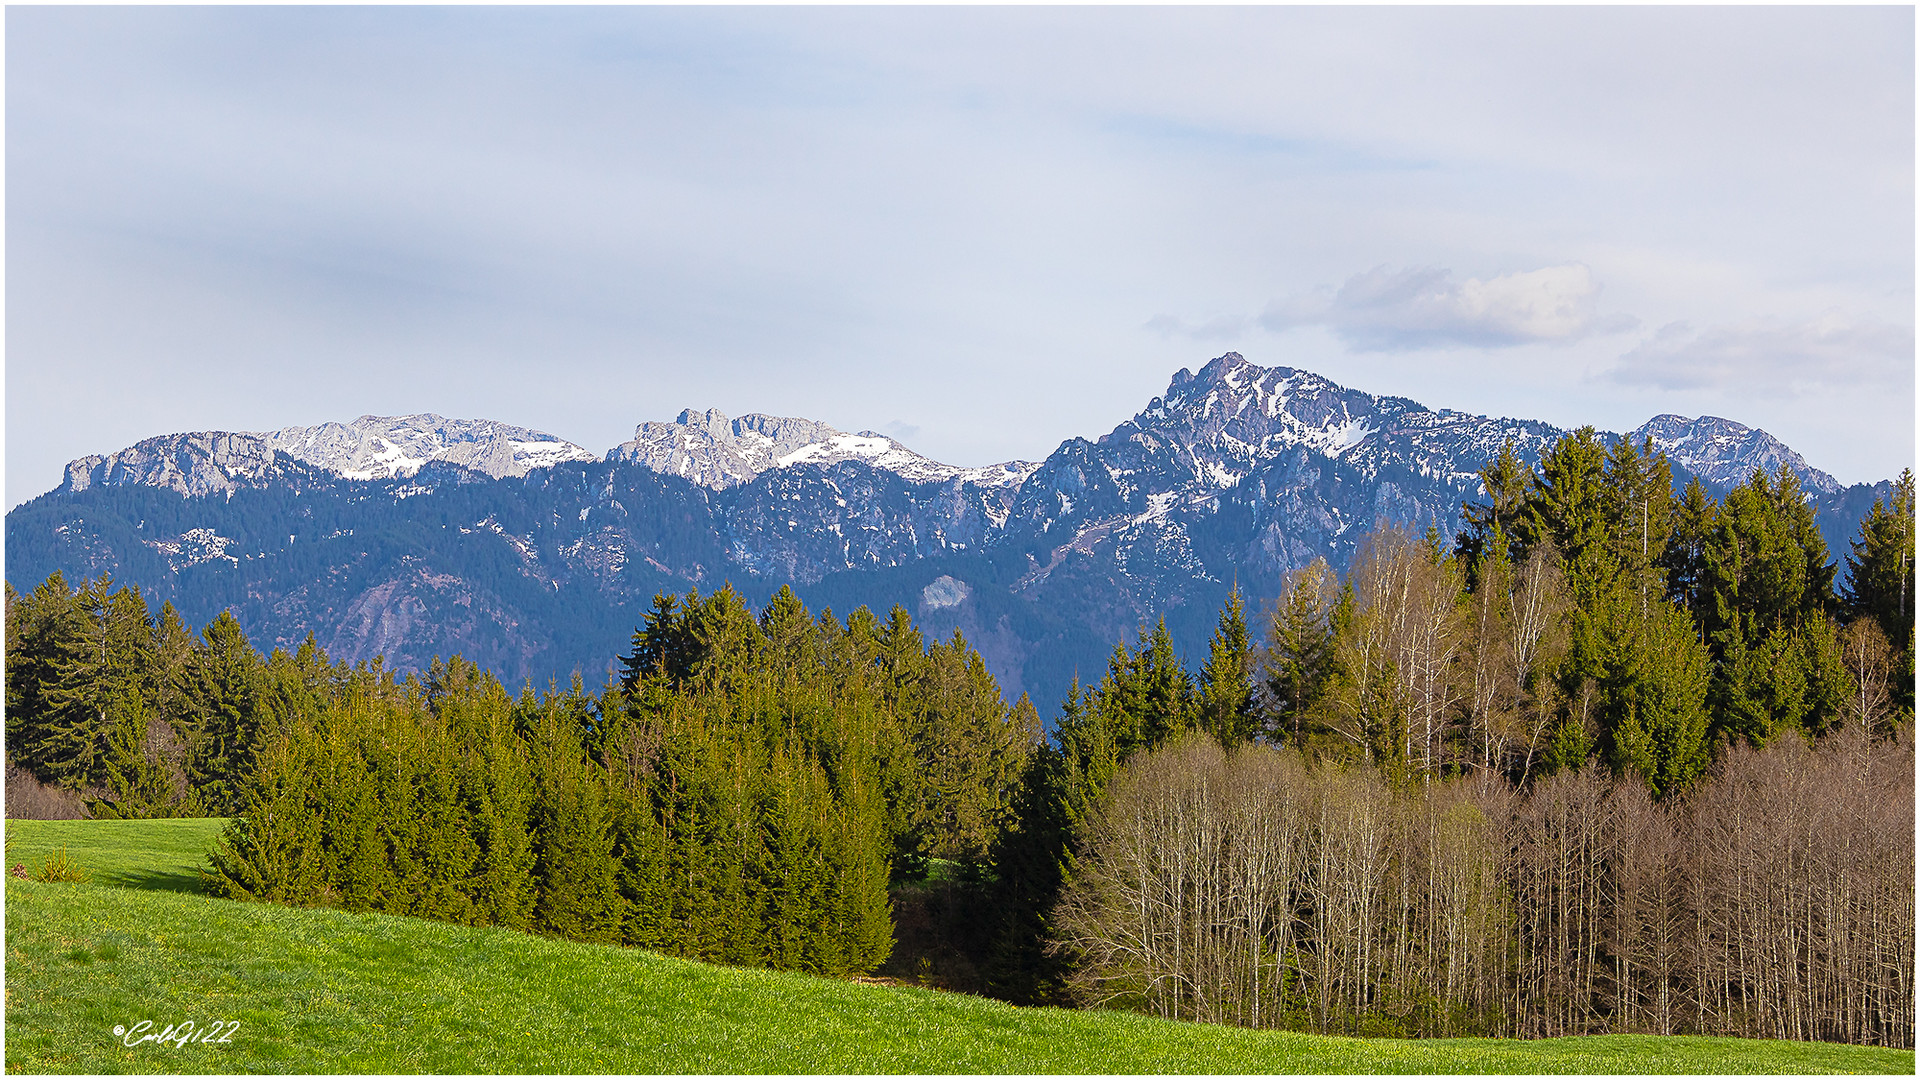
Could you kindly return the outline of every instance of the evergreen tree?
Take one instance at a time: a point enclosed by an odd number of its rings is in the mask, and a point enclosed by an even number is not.
[[[579,737],[588,716],[584,701],[572,694],[542,703],[536,715],[531,758],[535,797],[530,817],[534,848],[534,876],[537,886],[533,920],[535,928],[560,937],[589,942],[618,941],[623,922],[612,826],[603,785],[596,769],[585,758]]]
[[[1672,481],[1669,464],[1663,452],[1654,451],[1649,437],[1636,449],[1629,439],[1619,439],[1608,452],[1604,482],[1606,507],[1613,558],[1624,587],[1635,598],[1642,618],[1650,617],[1652,604],[1664,595],[1666,583],[1662,567],[1673,517]]]
[[[153,630],[145,602],[134,588],[111,589],[111,580],[103,578],[84,584],[67,616],[72,621],[62,633],[65,646],[52,662],[53,684],[45,693],[49,714],[24,748],[30,761],[40,762],[54,781],[75,790],[98,788],[111,800],[119,794],[109,787],[109,764],[125,774],[137,770],[131,757],[141,754],[144,742],[146,682],[150,668]],[[141,715],[138,734],[127,729],[135,712]]]
[[[632,638],[633,651],[622,658],[622,686],[632,694],[646,676],[661,676],[669,686],[677,686],[690,675],[698,654],[683,619],[677,616],[678,598],[664,593],[656,595],[653,606]],[[696,592],[689,595],[685,604],[690,611],[699,602]]]
[[[1847,560],[1848,582],[1845,599],[1848,612],[1854,618],[1869,617],[1874,619],[1894,653],[1892,704],[1897,713],[1910,717],[1914,711],[1914,623],[1915,484],[1912,469],[1903,470],[1889,500],[1877,500],[1860,525],[1860,539],[1853,541]]]
[[[1193,681],[1178,659],[1163,617],[1150,635],[1142,628],[1136,651],[1129,652],[1123,644],[1117,645],[1106,676],[1095,692],[1097,710],[1104,725],[1113,731],[1122,756],[1142,747],[1155,747],[1190,728],[1194,717]]]
[[[1606,487],[1607,452],[1592,427],[1584,427],[1564,437],[1545,454],[1524,508],[1514,525],[1514,535],[1524,548],[1550,540],[1560,554],[1577,604],[1584,608],[1597,591],[1615,576],[1616,567],[1607,510],[1612,499]]]
[[[1682,497],[1671,505],[1667,544],[1657,563],[1666,573],[1666,596],[1692,613],[1697,623],[1703,623],[1710,598],[1706,588],[1706,548],[1709,537],[1717,528],[1718,504],[1707,495],[1698,477],[1691,477]]]
[[[1800,491],[1797,477],[1784,464],[1773,478],[1758,469],[1747,482],[1733,489],[1723,504],[1704,548],[1705,625],[1710,638],[1738,631],[1750,644],[1780,627],[1797,627],[1806,616],[1832,611],[1837,604],[1831,588],[1837,567],[1827,563],[1827,547],[1814,521],[1813,510]]]
[[[261,662],[232,613],[223,612],[202,631],[204,646],[193,651],[185,673],[190,745],[187,773],[208,808],[218,814],[232,813],[237,808],[239,783],[252,769],[261,718]]]
[[[1261,662],[1261,673],[1269,717],[1265,734],[1271,739],[1302,747],[1317,728],[1319,708],[1333,673],[1334,641],[1330,622],[1334,594],[1334,574],[1323,559],[1289,576],[1289,584],[1274,612]]]
[[[1682,790],[1704,771],[1708,763],[1706,702],[1711,662],[1685,611],[1656,598],[1645,617],[1633,615],[1614,670],[1609,672],[1610,715],[1607,733],[1611,763],[1617,771],[1635,774],[1647,783],[1655,797],[1666,797]]]
[[[48,696],[59,689],[59,666],[81,648],[82,618],[76,602],[76,592],[57,571],[29,594],[21,595],[9,583],[6,587],[6,738],[9,760],[21,764],[43,780],[52,781],[60,774],[73,772],[73,764],[62,760],[61,741],[50,737],[49,729],[55,720],[56,708]]]
[[[1200,677],[1195,706],[1198,725],[1223,745],[1230,748],[1253,740],[1259,733],[1259,720],[1253,706],[1253,659],[1242,598],[1236,586],[1222,608],[1216,629],[1209,642],[1209,657]]]
[[[211,895],[288,904],[311,904],[321,899],[327,875],[323,850],[323,817],[313,811],[320,767],[312,758],[321,748],[305,714],[286,729],[272,734],[262,745],[255,768],[240,790],[240,812],[232,817],[208,859],[209,869],[202,874]]]
[[[1464,503],[1462,509],[1463,528],[1455,540],[1455,554],[1470,571],[1486,556],[1490,539],[1497,533],[1499,544],[1509,545],[1522,516],[1527,510],[1527,499],[1534,474],[1519,460],[1514,441],[1509,439],[1503,446],[1498,456],[1479,471],[1482,487],[1488,497],[1486,503]],[[1501,554],[1511,559],[1517,556],[1510,548]],[[1473,587],[1475,581],[1470,577],[1468,586]]]

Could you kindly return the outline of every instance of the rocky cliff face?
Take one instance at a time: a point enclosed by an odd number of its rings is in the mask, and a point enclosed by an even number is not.
[[[637,427],[634,438],[607,451],[607,460],[632,462],[718,490],[744,485],[763,473],[804,464],[827,466],[848,461],[863,462],[912,483],[959,481],[985,486],[1017,487],[1035,467],[1033,463],[1016,461],[980,468],[959,468],[930,460],[890,438],[867,430],[853,435],[811,420],[751,414],[731,420],[718,410],[684,410],[673,423],[646,422]]]
[[[200,432],[153,437],[110,455],[93,455],[69,462],[59,491],[76,493],[99,487],[134,486],[161,488],[192,497],[229,494],[238,488],[264,486],[279,478],[293,459],[282,458],[264,435],[249,433]]]
[[[291,462],[337,478],[362,481],[414,476],[430,464],[450,465],[497,479],[520,476],[567,461],[594,461],[598,455],[551,435],[490,420],[450,420],[430,413],[398,417],[363,416],[349,424],[331,422],[311,427],[291,427],[264,433],[196,432],[152,438],[110,455],[86,457],[69,463],[61,490],[77,492],[100,486],[142,486],[168,489],[189,496],[228,494],[242,487],[263,487],[285,479]]]
[[[1462,502],[1483,497],[1476,471],[1510,440],[1531,464],[1564,432],[1543,422],[1462,414],[1342,387],[1306,370],[1260,367],[1233,353],[1174,376],[1166,393],[1098,439],[1068,438],[1044,461],[964,469],[932,461],[888,438],[800,419],[687,410],[673,423],[648,423],[603,458],[554,436],[498,423],[420,415],[256,433],[194,433],[149,439],[117,453],[72,462],[63,486],[7,515],[8,580],[29,589],[56,568],[75,576],[113,573],[200,624],[232,608],[258,645],[294,647],[310,632],[343,660],[383,655],[402,668],[457,651],[516,682],[599,675],[622,650],[655,592],[735,586],[758,603],[784,583],[844,616],[856,606],[909,608],[930,635],[964,631],[1009,691],[1030,690],[1046,712],[1073,676],[1097,679],[1114,641],[1163,616],[1183,650],[1201,653],[1220,601],[1233,586],[1258,601],[1275,595],[1286,572],[1321,556],[1343,569],[1361,537],[1379,520],[1452,535]],[[1840,487],[1768,435],[1721,419],[1662,416],[1635,430],[1718,493],[1760,468],[1791,467],[1813,494],[1836,558],[1877,489]]]

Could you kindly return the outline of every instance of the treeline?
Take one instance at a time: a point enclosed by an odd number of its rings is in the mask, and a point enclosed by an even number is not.
[[[698,959],[829,973],[872,970],[893,946],[888,873],[932,857],[980,861],[991,843],[1011,788],[1040,728],[1026,700],[1008,708],[981,660],[960,637],[927,645],[902,609],[883,624],[863,608],[841,623],[828,611],[815,618],[785,589],[757,617],[733,591],[657,600],[618,676],[601,688],[509,695],[495,679],[458,658],[404,679],[373,664],[333,664],[313,643],[261,658],[226,615],[194,639],[165,608],[154,620],[136,591],[96,580],[73,591],[57,575],[27,597],[8,596],[9,746],[41,779],[91,793],[95,813],[141,816],[214,812],[234,815],[208,879],[216,894],[516,927],[580,940],[628,943]]]
[[[1370,1035],[1541,1037],[1622,1032],[1715,1034],[1911,1046],[1913,1031],[1914,890],[1913,745],[1849,728],[1816,744],[1786,738],[1762,751],[1737,746],[1684,798],[1655,803],[1637,778],[1609,779],[1593,768],[1561,771],[1521,792],[1500,779],[1471,775],[1398,788],[1374,769],[1311,762],[1297,749],[1248,746],[1227,754],[1211,739],[1189,736],[1131,761],[1081,833],[1081,857],[1054,916],[1059,950],[1075,959],[1070,982],[1082,1001],[1201,1021]]]

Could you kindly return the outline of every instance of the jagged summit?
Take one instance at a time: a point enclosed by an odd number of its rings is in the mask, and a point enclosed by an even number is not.
[[[634,438],[608,451],[607,460],[640,463],[662,474],[678,476],[720,491],[750,481],[764,471],[805,463],[828,464],[852,460],[865,462],[917,483],[958,480],[989,486],[1018,486],[1038,464],[1017,461],[979,468],[962,468],[938,463],[913,451],[891,438],[868,430],[850,434],[808,419],[751,414],[731,419],[717,409],[685,409],[673,423],[647,422],[636,427]]]
[[[1215,490],[1231,487],[1266,462],[1299,448],[1350,464],[1371,477],[1388,464],[1406,464],[1422,475],[1448,481],[1465,481],[1510,438],[1534,457],[1562,433],[1546,423],[1432,410],[1407,398],[1376,395],[1344,387],[1316,373],[1288,367],[1263,368],[1230,351],[1193,373],[1183,369],[1174,376],[1165,395],[1099,441],[1103,445],[1133,442],[1151,456],[1171,447],[1192,482]]]

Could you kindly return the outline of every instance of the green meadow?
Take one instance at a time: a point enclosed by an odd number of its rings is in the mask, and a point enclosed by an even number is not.
[[[209,819],[126,822],[7,822],[7,862],[35,872],[58,850],[89,874],[85,884],[8,879],[6,898],[6,1063],[9,1073],[201,1072],[506,1073],[1450,1073],[1913,1073],[1913,1052],[1849,1046],[1690,1037],[1615,1036],[1541,1040],[1377,1040],[1266,1032],[1155,1020],[1126,1013],[1017,1008],[965,995],[696,964],[642,952],[399,917],[236,903],[199,896],[197,866],[222,824]],[[174,1041],[123,1045],[173,1025]]]

